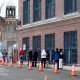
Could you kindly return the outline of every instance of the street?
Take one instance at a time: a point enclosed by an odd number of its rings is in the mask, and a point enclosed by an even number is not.
[[[52,68],[46,68],[41,72],[38,71],[38,68],[33,68],[33,70],[28,70],[28,66],[26,65],[25,64],[23,68],[18,68],[16,64],[14,67],[4,66],[5,65],[0,65],[0,80],[80,80],[80,72],[77,72],[77,75],[79,76],[70,76],[71,72],[72,71],[64,70],[59,70],[59,73],[58,74],[54,74],[54,73]]]

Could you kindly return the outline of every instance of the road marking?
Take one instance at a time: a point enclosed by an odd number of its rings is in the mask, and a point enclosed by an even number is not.
[[[45,75],[44,80],[47,80],[48,76],[47,78],[47,75]]]

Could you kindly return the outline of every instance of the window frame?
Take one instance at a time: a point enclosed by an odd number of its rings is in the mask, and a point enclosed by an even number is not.
[[[41,7],[42,3],[41,5],[41,0],[39,0],[38,4],[35,4],[36,0],[33,0],[33,22],[36,22],[41,21],[42,13],[41,15],[42,9],[42,5]],[[37,12],[37,16],[36,14]],[[35,5],[36,5],[36,6],[35,7]]]
[[[57,7],[55,6],[55,0],[53,0],[53,2],[48,2],[48,0],[45,0],[45,19],[50,19],[50,18],[54,18],[55,17],[55,11],[56,9],[55,9]],[[52,12],[52,10],[54,11]],[[47,13],[47,12],[49,12]],[[49,0],[50,1],[50,0]],[[47,2],[48,2],[48,3]],[[49,9],[48,8],[49,8]]]

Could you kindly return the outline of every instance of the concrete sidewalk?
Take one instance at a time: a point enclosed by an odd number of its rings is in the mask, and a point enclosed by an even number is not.
[[[72,67],[74,66],[68,65],[64,65],[63,68],[65,70],[72,70]],[[75,66],[76,71],[80,71],[80,66]],[[49,64],[48,67],[50,68],[54,68],[54,65],[53,64]],[[28,65],[28,63],[26,62],[23,63],[26,65]],[[37,63],[37,66],[39,66],[39,63]]]
[[[72,67],[74,66],[65,65],[64,64],[63,69],[68,70],[72,70]],[[76,71],[80,71],[80,66],[75,66]],[[49,65],[50,68],[54,68],[54,65],[50,64]]]

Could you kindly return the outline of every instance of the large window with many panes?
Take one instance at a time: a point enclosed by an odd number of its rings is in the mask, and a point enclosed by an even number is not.
[[[23,24],[27,24],[30,23],[30,0],[24,0],[23,3]]]
[[[53,18],[55,15],[55,0],[45,0],[45,19]]]
[[[33,22],[36,22],[41,20],[41,0],[33,0]]]
[[[45,49],[49,51],[50,56],[49,57],[49,61],[52,61],[53,60],[53,56],[52,58],[55,48],[55,34],[46,34],[45,37]]]
[[[64,32],[64,60],[66,64],[73,64],[77,63],[77,32],[76,31],[73,31],[69,32]]]
[[[78,11],[78,0],[64,0],[64,14],[66,14],[73,13]]]
[[[25,52],[28,53],[29,49],[29,37],[23,37],[22,40],[22,47]],[[25,54],[24,59],[28,59],[28,54]]]
[[[37,49],[38,53],[38,60],[42,59],[41,58],[41,36],[39,35],[37,36],[33,36],[33,49]]]

